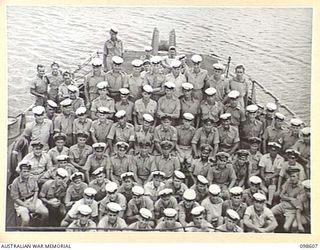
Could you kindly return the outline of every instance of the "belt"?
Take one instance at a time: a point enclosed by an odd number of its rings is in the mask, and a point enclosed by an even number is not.
[[[33,197],[35,195],[30,195],[32,196],[29,196],[25,198],[20,199],[23,201],[23,202]]]

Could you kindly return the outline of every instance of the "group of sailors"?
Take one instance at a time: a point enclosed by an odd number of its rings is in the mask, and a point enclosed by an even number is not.
[[[269,103],[263,108],[253,104],[248,105],[248,93],[249,85],[243,65],[235,67],[235,77],[223,77],[225,66],[219,63],[213,64],[213,76],[201,67],[202,57],[194,54],[190,59],[192,64],[186,64],[186,55],[177,55],[176,47],[170,46],[167,57],[153,56],[151,47],[146,47],[144,57],[132,60],[132,73],[128,74],[121,69],[124,63],[122,41],[117,38],[118,29],[112,27],[110,31],[111,38],[105,43],[103,60],[95,57],[92,61],[92,73],[84,78],[84,98],[79,97],[79,89],[73,81],[71,71],[61,73],[58,63],[51,64],[51,73],[46,75],[45,65],[38,65],[36,78],[31,85],[31,94],[35,96],[34,121],[28,123],[20,139],[13,149],[17,176],[9,187],[17,216],[21,219],[21,226],[28,226],[35,218],[39,219],[37,226],[64,227],[67,231],[156,230],[163,231],[248,232],[267,233],[276,231],[295,232],[310,232],[310,127],[305,127],[302,120],[293,117],[286,125],[286,117],[279,112],[276,103]],[[19,158],[25,147],[29,153]]]

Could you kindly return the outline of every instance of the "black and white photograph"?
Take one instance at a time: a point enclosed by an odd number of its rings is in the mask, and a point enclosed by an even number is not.
[[[110,232],[140,233],[142,238],[146,232],[201,232],[214,233],[312,234],[315,221],[311,219],[311,199],[315,198],[311,189],[311,177],[315,167],[310,161],[311,117],[312,41],[314,20],[312,7],[223,7],[201,6],[74,6],[7,5],[5,11],[7,69],[7,151],[5,212],[2,216],[6,232]]]

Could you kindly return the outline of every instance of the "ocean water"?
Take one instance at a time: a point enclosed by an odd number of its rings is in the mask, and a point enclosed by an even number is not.
[[[7,11],[7,21],[8,109],[9,115],[15,115],[22,111],[32,103],[33,99],[29,94],[30,80],[36,73],[36,64],[41,63],[47,65],[48,71],[53,61],[59,62],[63,69],[74,68],[94,50],[101,50],[105,41],[109,37],[108,30],[112,25],[116,25],[120,31],[119,36],[123,41],[126,50],[140,50],[150,43],[154,26],[160,30],[160,39],[167,39],[169,31],[174,28],[177,35],[177,47],[180,52],[187,53],[214,53],[224,58],[232,56],[232,70],[236,64],[241,63],[245,65],[247,74],[264,85],[267,89],[276,94],[280,101],[295,111],[297,115],[309,123],[310,119],[312,28],[312,8],[243,8],[147,7],[79,7],[54,6],[50,7],[28,6],[8,6]],[[270,100],[262,98],[262,103]]]

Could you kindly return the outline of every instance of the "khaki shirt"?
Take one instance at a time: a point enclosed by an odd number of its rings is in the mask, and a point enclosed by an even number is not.
[[[180,125],[176,127],[177,131],[177,143],[178,145],[187,146],[191,146],[191,143],[194,135],[196,131],[196,129],[192,126],[191,126],[187,129],[183,126],[185,125]]]
[[[125,110],[126,112],[126,117],[128,122],[132,122],[133,121],[133,117],[132,114],[133,116],[134,103],[128,100],[126,100],[128,101],[124,103],[121,101],[115,103],[115,110],[116,112],[121,110]]]
[[[50,136],[53,132],[53,125],[52,121],[48,119],[44,119],[43,123],[40,124],[35,122],[35,121],[28,123],[27,124],[25,129],[23,133],[23,135],[29,138],[30,138],[30,143],[34,141],[40,141],[46,144],[48,144]]]
[[[90,131],[96,138],[98,142],[106,142],[107,137],[110,131],[113,124],[113,121],[108,119],[107,118],[105,122],[103,122],[98,119],[98,120],[93,121],[91,125]]]
[[[172,73],[166,75],[166,81],[169,81],[175,83],[175,90],[174,95],[177,99],[178,98],[183,95],[182,88],[182,83],[183,83],[187,82],[186,78],[183,74],[179,73],[178,77],[175,77]]]
[[[217,102],[217,100],[214,104],[210,104],[206,101],[208,100],[204,100],[200,103],[200,107],[201,117],[203,120],[206,119],[210,118],[211,119],[215,122],[218,122],[221,114],[223,113],[223,105],[221,102]]]
[[[110,160],[108,156],[107,155],[103,155],[101,159],[99,159],[97,158],[95,153],[89,155],[86,162],[84,168],[83,166],[83,170],[89,171],[90,175],[97,169],[101,167],[107,172],[110,170]]]
[[[114,141],[114,143],[116,143],[121,141],[126,142],[134,142],[135,140],[134,126],[130,123],[126,122],[125,126],[123,129],[118,122],[117,122],[112,125],[109,133],[107,137],[107,139],[110,139]]]
[[[244,122],[246,119],[244,109],[239,106],[233,107],[229,104],[226,104],[224,107],[224,113],[230,113],[231,115],[231,125],[236,126],[240,126],[240,123]]]
[[[89,155],[92,154],[93,151],[91,146],[87,145],[85,145],[83,149],[80,149],[78,145],[79,144],[76,144],[70,147],[69,157],[70,155],[70,160],[73,161],[81,166],[84,166],[86,162]]]
[[[58,151],[57,147],[54,147],[49,150],[48,153],[53,164],[53,166],[56,166],[58,163],[57,158],[56,160],[57,156],[62,155],[69,155],[69,148],[64,146],[63,147],[63,148],[61,152]]]
[[[142,97],[142,93],[143,79],[140,75],[138,76],[133,76],[131,73],[128,77],[128,86],[130,93],[130,95],[133,99],[135,101],[141,98]]]
[[[229,81],[222,76],[221,77],[220,79],[215,79],[213,75],[208,79],[207,86],[207,88],[211,87],[215,88],[217,92],[216,95],[219,101],[222,102],[223,102],[224,98],[227,96],[230,91]]]
[[[209,78],[208,73],[208,71],[204,69],[200,69],[200,71],[199,73],[195,73],[193,68],[191,68],[191,69],[185,72],[185,74],[187,81],[188,82],[193,84],[195,90],[198,90],[203,89],[207,82]]]
[[[47,152],[42,152],[40,158],[36,157],[35,158],[34,152],[29,152],[23,159],[23,161],[28,161],[32,163],[31,171],[31,175],[38,178],[47,170],[52,168],[53,166],[50,157]]]
[[[106,41],[104,45],[104,55],[111,57],[116,55],[122,57],[123,51],[123,44],[121,40],[119,39],[115,39],[117,40],[113,41],[110,39]]]
[[[151,114],[154,118],[157,111],[157,106],[158,106],[157,102],[151,99],[149,101],[146,105],[143,100],[144,99],[137,99],[139,100],[135,101],[133,113],[137,118],[138,124],[142,124],[143,122],[143,115],[146,114]]]
[[[88,92],[89,96],[89,101],[91,102],[96,98],[99,96],[98,93],[97,84],[100,82],[104,81],[104,74],[100,73],[99,75],[94,75],[91,73],[85,77],[84,84],[85,87]]]
[[[58,114],[54,121],[54,131],[59,132],[65,133],[67,135],[71,135],[73,131],[73,122],[75,118],[74,115],[70,114],[69,116],[65,116],[62,112],[61,114]]]
[[[57,185],[56,181],[54,180],[47,180],[42,186],[41,191],[39,195],[40,198],[45,198],[49,200],[53,198],[56,198],[63,202],[64,202],[64,198],[66,194],[67,186],[67,184],[63,182],[62,181],[61,185]]]
[[[108,83],[110,88],[111,88],[115,90],[119,90],[121,88],[128,88],[128,79],[125,73],[121,71],[119,73],[115,73],[112,69],[105,74],[105,79]]]
[[[167,98],[166,96],[163,96],[159,98],[158,103],[158,109],[157,114],[159,118],[165,115],[165,114],[169,114],[172,118],[177,119],[180,117],[180,112],[181,108],[180,104],[180,100],[175,97],[171,98]]]
[[[115,111],[115,103],[114,99],[108,96],[107,95],[106,99],[101,99],[100,95],[99,97],[98,97],[92,101],[91,111],[96,113],[100,107],[105,107],[109,108],[110,112],[114,113]]]
[[[170,155],[169,156],[168,158],[164,158],[163,155],[159,155],[161,156],[155,156],[155,158],[152,164],[152,167],[151,172],[156,171],[158,170],[163,172],[166,174],[166,178],[171,178],[175,170],[180,170],[180,162],[178,158],[174,156]]]
[[[256,119],[253,123],[248,120],[245,120],[240,126],[240,136],[241,140],[246,140],[246,141],[251,137],[261,137],[263,133],[263,125],[261,121],[257,120]]]
[[[14,201],[18,199],[24,200],[25,199],[33,196],[34,194],[35,193],[39,191],[37,180],[33,177],[29,177],[27,180],[23,180],[19,175],[13,182],[11,186],[10,194],[12,198]]]
[[[171,141],[177,141],[177,131],[175,127],[171,126],[170,126],[168,130],[164,130],[162,123],[155,128],[154,135],[154,141],[159,143],[166,140]]]
[[[218,129],[216,127],[212,127],[209,134],[208,132],[208,134],[205,132],[203,127],[202,127],[198,129],[197,130],[192,140],[192,144],[196,144],[199,148],[202,144],[208,144],[213,146],[215,144],[219,144],[220,142]]]
[[[225,152],[229,152],[231,148],[236,144],[234,143],[240,142],[238,128],[234,126],[230,126],[229,129],[226,129],[222,126],[221,125],[218,129],[219,135],[219,142],[220,140],[219,148],[220,150]]]
[[[189,101],[188,99],[188,102],[185,98],[181,98],[180,100],[181,110],[181,114],[187,113],[191,113],[192,114],[196,117],[199,114],[200,110],[200,104],[199,100],[193,98]]]
[[[92,120],[88,118],[86,118],[84,122],[80,121],[79,117],[78,119],[77,117],[73,122],[73,134],[75,134],[75,135],[79,132],[85,132],[89,133],[90,131],[91,126],[92,122]]]

